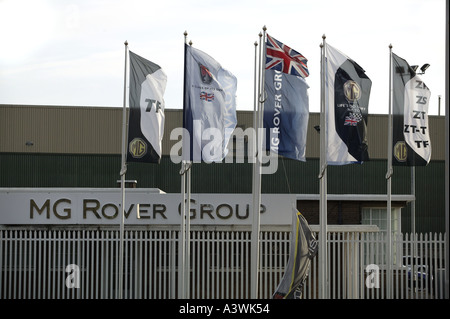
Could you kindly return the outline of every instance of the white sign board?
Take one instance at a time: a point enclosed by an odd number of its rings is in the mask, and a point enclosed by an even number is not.
[[[0,225],[13,225],[54,224],[63,225],[84,224],[95,225],[120,224],[121,189],[57,188],[53,189],[27,188],[1,188],[0,193]],[[252,194],[192,194],[190,209],[191,213],[190,218],[192,225],[252,225]],[[181,199],[181,194],[173,194],[157,193],[144,189],[127,189],[125,204],[125,225],[179,225],[181,221],[180,213]],[[261,194],[261,225],[290,225],[292,221],[292,206],[295,201],[295,195],[277,194]]]

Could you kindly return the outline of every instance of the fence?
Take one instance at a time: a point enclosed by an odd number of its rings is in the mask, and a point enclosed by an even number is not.
[[[118,281],[119,231],[110,229],[45,229],[5,228],[0,230],[0,299],[71,299],[117,298]],[[392,245],[393,258],[391,267],[386,267],[386,239],[383,233],[351,232],[330,232],[327,237],[328,259],[328,298],[338,299],[357,298],[443,298],[445,258],[445,241],[443,234],[403,235],[393,236]],[[250,297],[250,263],[251,231],[246,228],[210,226],[197,227],[191,226],[190,267],[190,298],[203,299],[226,298],[245,299]],[[158,229],[126,229],[124,236],[123,298],[178,298],[178,245],[179,227],[166,227]],[[260,246],[259,298],[270,298],[280,281],[289,257],[290,227],[262,228]],[[318,298],[318,260],[316,256],[311,265],[311,271],[298,298],[313,299]],[[414,255],[417,259],[405,258]]]

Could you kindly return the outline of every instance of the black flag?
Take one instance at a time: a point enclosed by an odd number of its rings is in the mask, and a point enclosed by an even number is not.
[[[327,162],[331,165],[340,165],[354,163],[361,163],[369,160],[367,138],[368,106],[372,82],[365,73],[364,69],[355,62],[339,51],[328,44],[326,46],[326,61],[327,69],[326,73],[327,119],[327,132],[328,136],[327,155]]]
[[[167,79],[166,75],[160,66],[137,55],[130,51],[130,80],[129,103],[130,109],[128,131],[128,143],[127,162],[159,163],[162,155],[161,145],[164,129],[164,102],[163,97],[166,85]]]

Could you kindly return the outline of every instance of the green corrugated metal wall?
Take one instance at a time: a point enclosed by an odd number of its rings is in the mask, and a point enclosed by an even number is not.
[[[0,157],[0,187],[116,187],[120,169],[120,155],[44,154],[2,153]],[[444,161],[434,161],[425,167],[416,167],[416,230],[420,232],[445,232],[445,211]],[[202,163],[194,165],[192,169],[192,193],[252,193],[252,164]],[[328,166],[328,194],[386,194],[386,185],[385,174],[387,169],[385,160],[373,160],[360,165]],[[318,179],[319,167],[318,159],[309,159],[305,162],[301,162],[280,158],[276,174],[262,176],[262,193],[319,194],[319,183]],[[158,188],[168,193],[180,193],[180,165],[172,163],[169,157],[163,157],[160,165],[129,163],[126,178],[138,181],[137,187],[150,188]],[[393,194],[411,194],[411,169],[407,167],[395,167],[392,182]],[[410,204],[403,210],[402,221],[402,229],[410,230]]]
[[[416,175],[415,181],[416,189],[416,230],[419,232],[445,232],[445,197],[449,195],[445,193],[445,161],[436,161],[431,163],[425,167],[415,167]],[[403,221],[403,224],[410,223],[410,212]],[[404,168],[409,173],[411,168]]]

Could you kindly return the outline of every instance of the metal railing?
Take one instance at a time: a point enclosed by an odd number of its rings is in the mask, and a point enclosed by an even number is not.
[[[119,230],[85,228],[37,229],[23,228],[0,228],[0,299],[105,299],[118,298]],[[331,232],[327,234],[328,265],[327,280],[328,298],[338,299],[359,298],[387,298],[389,288],[392,298],[443,298],[446,242],[442,234],[398,235],[392,238],[393,263],[390,276],[386,271],[386,239],[383,233],[345,232]],[[250,254],[251,242],[249,229],[227,226],[192,226],[191,231],[190,252],[190,285],[189,298],[202,299],[230,298],[243,299],[250,298]],[[155,229],[140,229],[126,228],[124,238],[123,298],[147,299],[174,298],[178,297],[178,245],[179,227],[166,226]],[[289,257],[290,227],[265,227],[261,233],[259,291],[260,298],[270,298],[280,281]],[[312,261],[310,272],[299,298],[318,299],[318,262],[317,257]],[[405,258],[414,255],[417,259]]]

